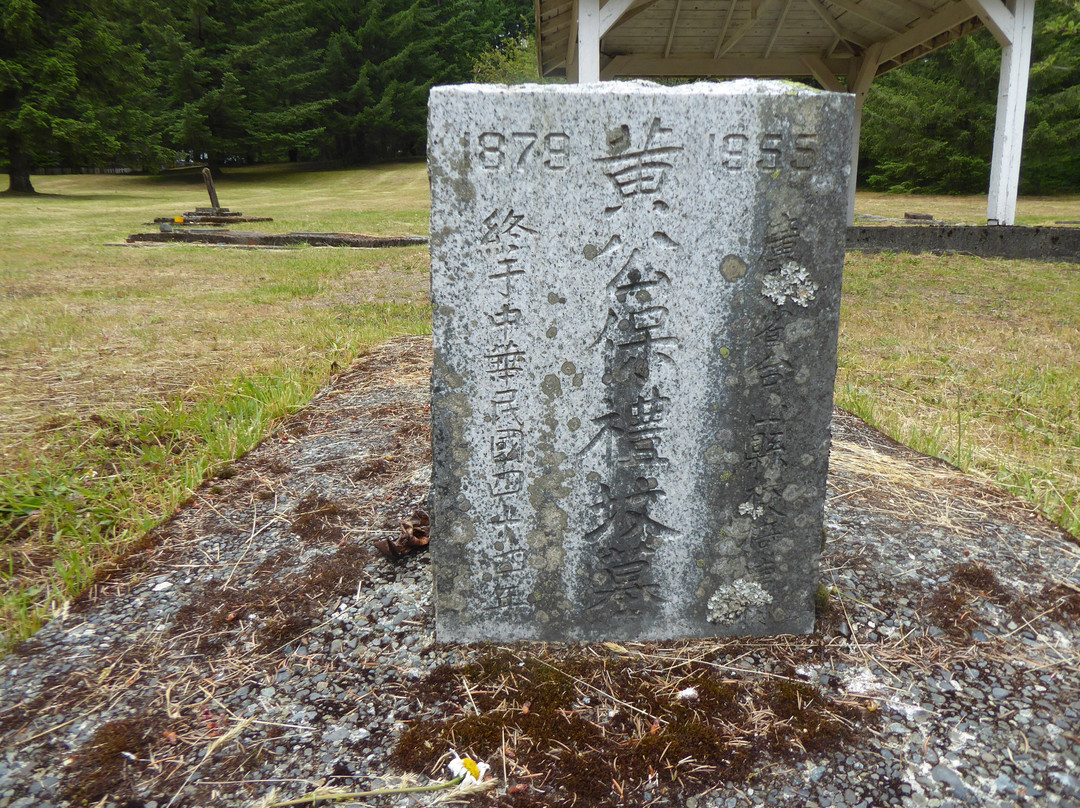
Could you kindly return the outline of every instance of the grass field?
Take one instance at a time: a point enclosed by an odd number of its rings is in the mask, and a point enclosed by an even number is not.
[[[1080,266],[1032,261],[1009,261],[960,256],[867,255],[850,253],[845,264],[836,402],[882,431],[915,449],[946,459],[966,471],[992,479],[1037,505],[1044,514],[1080,536]]]
[[[14,642],[88,584],[97,566],[174,509],[209,473],[257,443],[277,419],[303,405],[331,373],[376,341],[429,330],[427,249],[350,250],[322,248],[252,251],[185,246],[138,248],[105,245],[147,228],[143,223],[208,204],[200,177],[36,176],[37,197],[0,197],[0,238],[5,246],[0,281],[0,516],[0,629]],[[1080,447],[1077,401],[1080,397],[1080,273],[1077,266],[964,258],[851,255],[845,281],[837,401],[900,439],[994,478],[1028,496],[1054,518],[1078,531]],[[246,214],[275,217],[250,229],[401,234],[427,231],[428,191],[423,163],[344,171],[308,171],[283,166],[231,171],[217,185],[222,204]],[[895,218],[914,210],[952,221],[978,221],[986,215],[984,199],[859,195],[857,211]],[[1080,219],[1080,198],[1020,201],[1019,220],[1027,224]]]
[[[430,329],[426,248],[371,250],[300,249],[255,251],[171,245],[145,248],[105,246],[148,228],[143,223],[208,204],[202,178],[93,176],[36,177],[37,198],[0,196],[0,237],[5,245],[0,280],[0,532],[0,624],[13,640],[25,635],[88,583],[95,567],[169,513],[214,469],[255,445],[277,419],[303,405],[336,367],[344,367],[367,346],[399,334],[424,333]],[[276,219],[257,227],[282,231],[341,231],[380,234],[427,233],[428,197],[424,165],[408,164],[369,170],[307,172],[276,168],[233,172],[218,183],[220,201],[231,209]]]
[[[869,192],[858,192],[856,200],[856,215],[865,214],[902,219],[905,212],[931,214],[936,221],[973,225],[985,225],[987,210],[986,197],[978,196],[909,195]],[[1080,197],[1074,196],[1055,197],[1024,197],[1018,201],[1015,224],[1023,226],[1052,226],[1061,221],[1080,222]]]

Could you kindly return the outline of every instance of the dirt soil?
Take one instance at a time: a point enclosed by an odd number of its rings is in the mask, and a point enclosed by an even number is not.
[[[433,642],[429,563],[423,552],[388,561],[373,546],[415,531],[426,509],[430,466],[430,339],[399,339],[359,360],[255,450],[206,483],[190,501],[101,577],[90,590],[0,664],[0,808],[95,805],[140,808],[239,806],[299,796],[320,785],[360,788],[439,780],[452,747],[492,763],[492,790],[461,798],[483,805],[755,805],[791,799],[790,805],[839,804],[920,805],[970,797],[980,804],[1080,804],[1077,724],[1034,732],[1080,710],[1080,545],[1017,499],[887,439],[847,413],[835,413],[818,630],[808,637],[645,644],[448,646]],[[1014,759],[1035,756],[1043,763],[1029,770]],[[975,738],[957,746],[956,732]]]

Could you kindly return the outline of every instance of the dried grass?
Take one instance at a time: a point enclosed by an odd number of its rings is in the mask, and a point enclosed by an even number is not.
[[[986,196],[918,195],[894,194],[864,191],[856,194],[856,213],[902,219],[907,212],[931,214],[939,222],[986,225],[987,205]],[[1026,226],[1053,225],[1058,221],[1080,221],[1080,196],[1067,196],[1024,197],[1018,198],[1016,224]]]
[[[610,643],[570,646],[533,644],[433,650],[450,662],[419,682],[404,676],[348,696],[381,712],[394,711],[411,726],[398,750],[399,763],[442,781],[446,754],[451,748],[491,764],[499,805],[635,804],[714,790],[727,781],[733,790],[755,788],[757,779],[855,747],[875,746],[883,711],[904,708],[908,683],[980,661],[1044,670],[1077,663],[1075,657],[1049,650],[1038,658],[1018,635],[1045,617],[1065,619],[1080,607],[1080,592],[1072,583],[1050,581],[1037,606],[1021,602],[1015,633],[976,644],[966,635],[965,613],[978,599],[1007,602],[987,569],[962,565],[953,572],[952,613],[958,632],[936,640],[923,634],[926,625],[942,624],[934,592],[911,593],[912,630],[869,643],[856,628],[846,640],[834,630],[841,619],[854,628],[878,614],[882,605],[835,594],[816,634],[806,637],[748,638],[667,643]],[[57,721],[44,733],[59,733],[72,720],[133,710],[158,722],[138,773],[140,793],[176,794],[184,782],[258,789],[266,783],[244,779],[244,762],[310,728],[282,722],[252,721],[225,706],[237,688],[273,675],[283,663],[280,649],[261,645],[249,634],[200,659],[189,656],[218,632],[210,605],[199,619],[173,633],[159,632],[101,659],[91,673],[75,673],[55,683],[39,702],[0,712],[0,722],[9,732],[43,718]],[[319,396],[313,407],[284,423],[277,438],[282,444],[337,432],[345,418],[387,441],[355,455],[368,461],[389,456],[388,466],[361,483],[382,509],[356,513],[358,536],[376,536],[393,500],[416,501],[426,489],[416,470],[425,469],[428,435],[411,427],[420,415],[408,405],[427,384],[428,340],[396,341],[362,360]],[[908,525],[933,524],[936,511],[946,510],[959,542],[994,519],[1022,519],[1025,532],[1052,531],[1016,510],[1017,504],[938,461],[922,457],[860,427],[851,416],[837,413],[830,483],[834,505],[867,495],[866,512]],[[237,548],[251,543],[270,517],[259,509],[254,494],[246,505],[224,492],[198,500],[208,524],[233,523]],[[243,463],[222,485],[240,490],[247,477],[275,482],[264,468]],[[176,568],[221,567],[223,580],[233,580],[231,572],[211,558],[177,556],[165,561]],[[809,683],[819,669],[850,680],[842,687],[814,688]],[[290,656],[287,664],[324,673],[326,657]],[[272,593],[257,579],[254,589],[268,595],[266,610],[275,609],[293,588]],[[290,642],[294,648],[327,624],[315,620]],[[378,649],[364,648],[358,660],[367,667],[380,665]],[[359,406],[345,391],[377,393],[377,402]],[[474,795],[455,793],[452,800],[477,800]],[[397,386],[409,396],[383,395]],[[266,446],[262,463],[277,461]],[[405,785],[391,779],[371,787]],[[698,698],[679,696],[692,686]]]
[[[920,451],[944,458],[967,472],[993,480],[1036,505],[1043,514],[1072,532],[1080,534],[1080,357],[1075,348],[1080,340],[1080,275],[1073,266],[1032,261],[985,260],[966,256],[851,256],[846,261],[836,394],[838,403],[883,432]]]
[[[135,231],[154,216],[190,209],[204,192],[200,183],[174,184],[160,178],[99,176],[41,177],[39,198],[0,198],[0,235],[7,246],[0,274],[0,351],[5,358],[0,374],[0,568],[0,647],[27,636],[86,586],[96,572],[182,502],[203,479],[262,439],[271,424],[304,403],[329,375],[370,346],[398,334],[427,332],[427,251],[423,247],[388,250],[303,249],[270,254],[216,253],[179,247],[150,251],[119,251],[102,245]],[[348,172],[307,172],[269,168],[236,172],[218,184],[231,208],[275,217],[267,229],[348,231],[387,234],[426,230],[427,186],[422,163]]]

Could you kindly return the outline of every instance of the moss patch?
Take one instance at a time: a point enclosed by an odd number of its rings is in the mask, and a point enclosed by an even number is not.
[[[439,758],[451,748],[492,763],[506,756],[518,777],[537,775],[527,793],[507,794],[500,804],[561,806],[643,804],[646,788],[656,797],[680,798],[717,781],[745,782],[764,770],[764,762],[836,751],[855,739],[864,715],[857,707],[833,700],[816,688],[780,678],[753,680],[728,679],[707,661],[688,661],[662,676],[640,658],[586,654],[575,648],[564,654],[518,655],[502,648],[461,667],[440,666],[411,691],[429,716],[417,721],[400,737],[392,756],[396,765],[413,772],[433,772]]]
[[[954,639],[964,640],[970,637],[970,633],[979,627],[975,609],[969,608],[977,599],[985,599],[1007,610],[1015,617],[1024,614],[1024,604],[1018,599],[1013,597],[998,580],[994,572],[984,565],[974,562],[966,562],[956,566],[948,582],[926,600],[925,605],[933,622]]]
[[[249,631],[258,652],[268,652],[287,644],[310,628],[329,600],[355,593],[360,581],[367,578],[365,566],[374,557],[367,547],[349,542],[332,554],[324,556],[301,571],[287,574],[298,562],[294,553],[278,553],[261,563],[243,588],[227,588],[219,584],[210,584],[202,596],[178,610],[171,631],[174,636],[184,634],[191,637],[195,652],[217,655],[228,645]]]
[[[160,727],[149,717],[108,722],[101,726],[87,743],[80,748],[66,771],[61,786],[61,796],[76,806],[93,805],[107,797],[121,800],[135,798],[133,791],[135,781],[147,764],[147,753]]]

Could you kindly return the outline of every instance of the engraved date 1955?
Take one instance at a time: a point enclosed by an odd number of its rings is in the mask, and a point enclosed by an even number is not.
[[[809,170],[815,163],[818,151],[818,135],[811,133],[798,133],[786,135],[776,132],[765,132],[754,138],[736,132],[720,136],[714,133],[709,135],[710,150],[723,168],[731,172],[755,168],[759,170],[773,172],[778,170],[793,169],[799,171]]]

